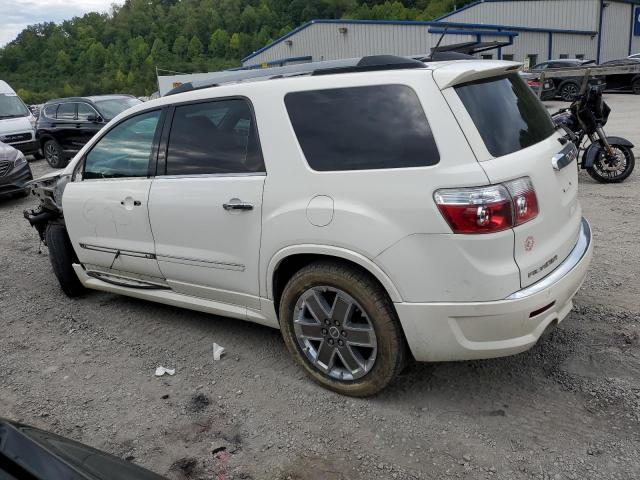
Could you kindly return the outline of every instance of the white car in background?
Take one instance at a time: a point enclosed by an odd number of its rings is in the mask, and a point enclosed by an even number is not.
[[[513,355],[533,346],[543,332],[564,319],[585,276],[593,251],[590,229],[579,207],[575,148],[557,133],[544,107],[518,75],[519,64],[497,61],[426,62],[386,56],[364,58],[350,66],[318,63],[246,74],[282,77],[261,81],[184,85],[168,96],[141,104],[116,117],[83,148],[61,174],[35,185],[44,206],[26,215],[48,243],[52,265],[65,293],[78,296],[86,287],[279,327],[292,356],[316,382],[343,394],[361,396],[374,394],[390,383],[411,357],[419,361],[467,360]]]
[[[12,88],[5,82],[0,79],[0,141],[17,149],[26,155],[30,154],[39,155],[39,145],[36,140],[35,133],[36,118]]]

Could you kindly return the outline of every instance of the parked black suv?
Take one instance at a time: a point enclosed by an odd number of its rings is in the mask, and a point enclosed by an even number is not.
[[[101,95],[97,96],[61,98],[49,101],[42,108],[38,119],[36,136],[39,142],[47,162],[54,168],[61,168],[65,166],[70,158],[78,151],[109,121],[123,111],[142,102],[135,97],[128,95]]]

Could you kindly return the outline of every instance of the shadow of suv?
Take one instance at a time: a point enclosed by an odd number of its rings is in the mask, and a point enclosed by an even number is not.
[[[129,108],[142,102],[131,95],[98,95],[100,96],[62,98],[49,101],[42,108],[38,119],[36,136],[39,142],[47,162],[54,168],[61,168],[67,165],[69,159],[87,143],[103,126],[120,113]]]

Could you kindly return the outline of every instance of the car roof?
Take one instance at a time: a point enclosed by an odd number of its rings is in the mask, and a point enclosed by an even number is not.
[[[103,95],[98,95],[82,97],[66,97],[54,99],[47,101],[45,105],[56,103],[65,103],[83,101],[88,101],[93,102],[101,100],[110,100],[126,98],[135,98],[131,95],[125,94],[107,94]]]

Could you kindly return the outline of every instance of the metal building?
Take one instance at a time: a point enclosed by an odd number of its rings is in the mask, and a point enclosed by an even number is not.
[[[473,41],[502,41],[508,43],[502,48],[484,53],[478,56],[525,62],[532,65],[548,59],[569,58],[593,59],[602,62],[626,57],[631,54],[640,52],[640,0],[479,0],[430,22],[357,20],[312,20],[243,59],[243,67],[260,67],[379,54],[416,55],[428,53],[436,44],[447,26],[447,31],[441,45]]]

